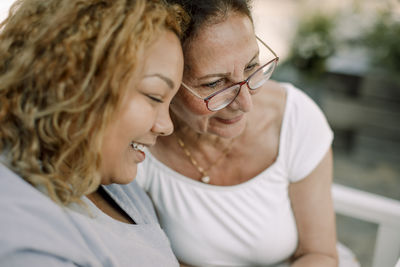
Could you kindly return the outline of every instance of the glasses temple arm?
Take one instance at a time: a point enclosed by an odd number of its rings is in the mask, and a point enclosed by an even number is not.
[[[275,52],[262,40],[256,35],[256,38],[266,47],[267,47],[268,50],[277,58],[279,58]]]
[[[181,85],[184,87],[191,93],[197,97],[203,99],[203,97],[202,97],[192,89],[184,83],[182,81]]]

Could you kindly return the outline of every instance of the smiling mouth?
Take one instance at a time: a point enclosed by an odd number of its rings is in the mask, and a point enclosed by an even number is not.
[[[231,119],[215,118],[220,122],[226,124],[233,124],[241,120],[243,116],[244,115],[240,115]]]
[[[142,144],[134,142],[133,140],[130,144],[133,149],[133,150],[143,152],[144,154],[144,150],[146,146]]]

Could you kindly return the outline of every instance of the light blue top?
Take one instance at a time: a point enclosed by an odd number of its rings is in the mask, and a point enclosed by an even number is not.
[[[67,208],[58,205],[45,195],[0,163],[0,266],[41,266],[152,266],[180,266],[173,254],[168,240],[159,225],[150,201],[145,193],[134,182],[128,187],[111,185],[104,188],[113,199],[118,199],[117,204],[135,221],[136,225],[123,223],[113,219],[102,212],[86,198],[82,198],[87,208],[75,204]]]

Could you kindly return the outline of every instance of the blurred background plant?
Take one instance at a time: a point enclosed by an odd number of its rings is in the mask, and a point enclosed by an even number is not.
[[[373,14],[364,11],[361,7],[360,1],[353,1],[353,4],[348,6],[346,10],[336,10],[328,12],[321,12],[321,10],[303,10],[299,16],[295,33],[291,40],[288,56],[284,61],[285,65],[290,65],[307,75],[319,75],[327,71],[328,66],[333,57],[350,57],[349,64],[358,65],[362,65],[363,71],[374,72],[384,72],[396,78],[400,72],[400,17],[395,7],[398,3],[389,2],[378,8]]]
[[[320,13],[313,14],[309,14],[300,19],[298,28],[293,40],[291,49],[287,61],[291,62],[295,67],[312,75],[317,75],[323,73],[326,69],[326,60],[334,54],[337,43],[334,34],[334,30],[336,19],[336,15],[328,15]]]
[[[371,64],[370,68],[391,72],[396,78],[400,72],[400,20],[392,9],[392,5],[388,5],[385,9],[379,11],[375,22],[371,28],[366,31],[364,37],[360,41],[366,45],[370,52]]]

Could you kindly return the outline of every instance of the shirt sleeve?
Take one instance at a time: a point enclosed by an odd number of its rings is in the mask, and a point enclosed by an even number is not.
[[[11,254],[7,255],[3,255],[0,260],[0,266],[17,267],[23,266],[38,267],[48,266],[67,267],[77,267],[74,263],[58,257],[48,254],[32,251],[24,250],[22,251],[17,251]]]
[[[312,172],[317,166],[331,146],[333,139],[333,133],[324,115],[321,110],[314,101],[303,92],[297,89],[292,90],[291,100],[289,104],[290,112],[288,130],[286,136],[286,142],[288,143],[286,157],[289,179],[290,182],[296,182],[302,180]]]

